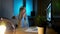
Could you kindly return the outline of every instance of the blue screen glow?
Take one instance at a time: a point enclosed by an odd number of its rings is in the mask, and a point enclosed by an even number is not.
[[[14,16],[17,16],[19,13],[19,9],[22,5],[23,7],[23,0],[14,0]]]
[[[50,21],[51,21],[51,2],[48,6],[47,11],[47,20]]]
[[[19,14],[19,9],[22,5],[23,7],[23,0],[14,0],[14,16],[20,15]],[[32,0],[26,0],[26,15],[31,16],[31,12],[33,9],[33,4]]]
[[[33,1],[31,0],[26,0],[26,14],[29,16],[31,16],[31,11],[33,11]]]

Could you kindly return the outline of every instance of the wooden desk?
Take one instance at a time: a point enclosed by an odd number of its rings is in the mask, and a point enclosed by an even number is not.
[[[37,34],[39,33],[30,32],[26,32],[21,28],[17,28],[14,32],[12,28],[12,30],[6,30],[5,34]],[[49,34],[57,34],[57,32],[56,32],[52,29],[51,28],[47,28],[46,33]],[[6,21],[7,26],[9,25],[9,26],[12,26],[10,25],[9,24],[11,24],[11,21],[10,21],[6,19],[3,20]],[[7,22],[10,23],[8,24],[7,23]],[[0,20],[0,22],[1,22],[1,21]],[[9,28],[9,27],[8,27],[8,28]]]
[[[26,32],[22,29],[19,29],[17,28],[14,33],[14,31],[6,31],[6,34],[37,34],[39,33],[30,32]],[[53,31],[55,30],[49,29],[47,28],[46,34],[57,34],[57,32]]]
[[[21,30],[23,29],[16,29],[16,34],[37,34],[39,33],[32,32],[28,32],[22,31],[25,29]]]
[[[11,31],[10,29],[10,31],[6,31],[6,33],[4,34],[37,34],[39,33],[31,32],[26,32],[22,29],[18,29],[18,27],[15,31]]]

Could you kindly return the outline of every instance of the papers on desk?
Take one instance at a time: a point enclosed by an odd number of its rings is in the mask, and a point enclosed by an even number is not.
[[[31,27],[27,29],[26,28],[25,32],[38,32],[38,28],[36,27]]]

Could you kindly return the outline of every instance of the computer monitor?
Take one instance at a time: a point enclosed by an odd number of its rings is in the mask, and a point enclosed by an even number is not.
[[[50,2],[47,8],[47,21],[51,21],[51,4]]]

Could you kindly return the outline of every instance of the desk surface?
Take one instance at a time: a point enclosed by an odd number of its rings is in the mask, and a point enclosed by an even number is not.
[[[6,30],[5,34],[37,34],[39,33],[31,32],[25,32],[24,29],[20,28],[20,30],[19,28],[15,29],[15,31],[14,32],[12,28],[12,30]],[[47,28],[46,33],[49,34],[56,34],[56,33],[53,29],[49,28],[51,29]],[[11,22],[10,21],[5,19],[6,20],[3,20],[8,22],[9,21],[10,22],[9,25]],[[10,24],[9,26],[11,26]],[[1,21],[0,20],[0,22],[1,22]],[[7,26],[8,26],[8,25],[7,24]]]
[[[4,34],[39,34],[36,32],[26,32],[21,29],[17,29],[14,31],[8,31]],[[51,29],[47,29],[47,30],[46,34],[57,34],[57,32],[55,32],[55,31]]]
[[[16,34],[37,34],[39,33],[31,32],[25,32],[24,29],[16,29]]]
[[[11,31],[11,30],[5,32],[5,34],[39,34],[36,32],[37,33],[33,32],[25,32],[24,29],[18,29],[18,27],[15,31]]]

